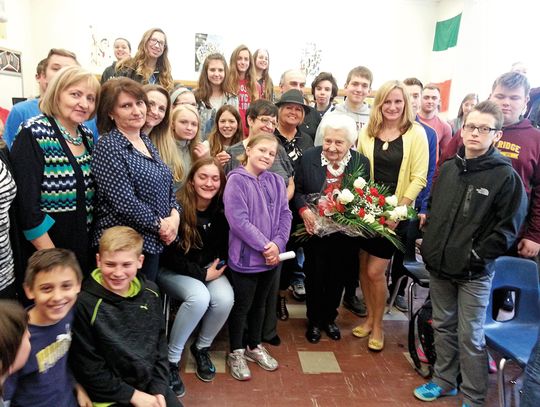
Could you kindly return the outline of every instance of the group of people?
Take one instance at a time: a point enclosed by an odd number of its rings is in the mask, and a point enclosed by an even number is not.
[[[367,340],[367,349],[379,353],[385,346],[383,315],[388,295],[386,271],[393,257],[391,278],[394,283],[403,273],[403,255],[384,237],[351,237],[341,233],[318,235],[318,213],[312,209],[319,197],[340,190],[345,178],[355,173],[382,186],[403,205],[415,207],[419,221],[385,222],[403,240],[425,231],[422,254],[430,275],[437,357],[433,380],[413,391],[416,397],[427,402],[457,392],[459,373],[464,406],[482,406],[487,392],[487,357],[482,327],[490,291],[492,260],[505,253],[534,258],[540,249],[540,134],[523,115],[530,88],[526,76],[512,71],[496,78],[489,100],[479,103],[475,94],[466,96],[452,127],[437,116],[440,90],[415,78],[384,82],[377,90],[372,107],[365,102],[373,83],[372,71],[361,65],[350,70],[345,85],[345,102],[334,104],[339,89],[333,75],[324,71],[312,82],[313,107],[304,99],[305,75],[294,68],[283,73],[279,82],[280,97],[274,103],[274,87],[268,72],[270,55],[263,49],[252,54],[244,44],[233,50],[229,65],[222,54],[209,54],[204,62],[196,90],[174,86],[167,54],[167,37],[161,29],[147,30],[133,58],[128,40],[115,40],[118,61],[105,71],[101,81],[80,67],[73,52],[53,48],[38,70],[42,97],[15,105],[7,120],[4,139],[9,149],[0,162],[0,297],[33,302],[26,321],[17,323],[17,333],[0,317],[0,344],[11,344],[9,357],[2,351],[1,374],[13,373],[4,385],[4,396],[15,405],[93,405],[178,406],[185,389],[178,370],[184,347],[200,322],[200,328],[190,348],[200,380],[213,381],[217,372],[208,352],[224,324],[228,322],[230,349],[226,362],[235,380],[251,379],[250,361],[271,372],[280,365],[263,344],[280,345],[276,321],[289,318],[285,291],[292,283],[297,299],[305,296],[308,322],[305,335],[310,344],[319,342],[323,332],[332,340],[342,339],[336,320],[341,301],[364,318],[351,334]],[[180,303],[167,341],[160,291]],[[280,254],[291,250],[306,257],[301,270],[297,260],[280,261]],[[21,319],[19,310],[10,304],[1,310],[10,321]],[[300,244],[290,234],[302,224],[310,238]],[[25,352],[28,330],[32,346],[28,363],[13,355]],[[360,283],[363,302],[356,295]]]

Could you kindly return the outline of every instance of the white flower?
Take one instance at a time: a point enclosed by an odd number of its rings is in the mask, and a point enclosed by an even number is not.
[[[370,215],[369,213],[364,216],[363,220],[368,223],[373,223],[375,222],[375,218],[371,213]]]
[[[398,200],[396,196],[395,195],[391,195],[393,196],[386,197],[385,202],[389,205],[393,206],[394,207],[398,205]]]
[[[354,197],[354,196],[350,190],[349,189],[345,189],[341,191],[337,197],[337,200],[342,204],[347,204],[353,201]]]
[[[354,182],[353,184],[354,188],[359,189],[363,189],[366,185],[367,184],[366,180],[361,177],[358,177]]]
[[[407,213],[408,215],[407,207],[404,205],[397,207],[393,210],[389,212],[390,218],[393,221],[403,220],[407,219]]]

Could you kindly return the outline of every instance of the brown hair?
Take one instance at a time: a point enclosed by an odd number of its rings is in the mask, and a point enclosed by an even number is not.
[[[208,68],[211,61],[220,61],[223,63],[224,71],[224,78],[221,87],[221,91],[225,93],[226,95],[234,93],[237,89],[230,89],[228,81],[229,73],[229,69],[225,57],[219,53],[213,53],[206,57],[201,70],[198,82],[198,88],[193,92],[197,101],[203,103],[207,107],[211,107],[210,98],[212,95],[212,86],[208,78]]]
[[[238,81],[239,83],[239,76],[237,66],[237,60],[241,51],[247,51],[249,55],[249,59],[250,63],[249,67],[245,75],[247,90],[250,97],[250,101],[253,102],[258,99],[256,76],[253,58],[250,51],[246,45],[239,45],[232,53],[230,59],[230,73],[228,83],[228,88],[232,90],[236,95],[239,89]]]
[[[82,273],[78,262],[74,254],[71,250],[60,248],[50,248],[37,251],[29,258],[25,274],[24,285],[30,288],[33,287],[37,274],[41,272],[50,272],[59,267],[72,269],[75,273],[79,284],[82,280]]]
[[[100,255],[105,252],[131,251],[135,251],[138,256],[142,254],[144,241],[142,236],[132,228],[125,226],[114,226],[104,231],[99,241],[99,251]]]
[[[247,148],[251,148],[264,141],[270,141],[275,142],[279,146],[279,142],[274,134],[265,133],[261,133],[256,135],[250,136],[249,140],[246,146],[246,152],[237,158],[244,167],[247,163],[248,159],[247,152]]]
[[[313,97],[315,97],[315,90],[319,83],[326,80],[330,82],[331,83],[332,89],[330,98],[329,103],[331,104],[338,93],[338,86],[336,80],[331,73],[327,72],[321,72],[313,81],[311,85],[311,88]]]
[[[373,80],[373,75],[371,71],[367,67],[363,66],[358,66],[354,68],[348,73],[348,75],[346,81],[346,85],[350,82],[353,76],[357,76],[360,77],[367,79],[370,83],[370,87],[371,87]]]
[[[119,77],[108,81],[102,86],[100,102],[96,110],[97,116],[97,125],[100,135],[109,132],[116,126],[110,115],[114,109],[118,100],[119,96],[122,92],[129,94],[138,100],[143,100],[148,108],[148,98],[141,84],[131,79],[123,77]]]
[[[28,323],[28,318],[27,314],[21,305],[15,301],[9,300],[0,300],[0,397],[3,389],[2,386],[3,377],[7,375],[12,364],[14,363],[24,335],[27,329]]]
[[[270,62],[270,58],[269,53],[267,49],[257,49],[253,55],[253,59],[255,68],[256,70],[256,61],[258,56],[261,51],[266,51],[268,58],[268,67],[262,71],[262,77],[261,75],[262,82],[261,86],[262,88],[262,98],[272,101],[274,92],[274,85],[272,80],[269,74]]]
[[[224,150],[224,136],[220,133],[219,128],[219,121],[221,117],[225,112],[229,112],[233,115],[237,122],[237,129],[235,133],[231,138],[229,145],[233,145],[241,141],[243,137],[242,123],[239,112],[234,106],[228,105],[224,105],[216,112],[215,122],[213,127],[208,137],[210,148],[210,155],[213,157]]]
[[[489,100],[486,100],[474,106],[471,112],[476,111],[480,113],[492,115],[495,120],[495,127],[497,130],[501,130],[503,126],[504,120],[504,116],[500,108],[496,103]]]
[[[192,182],[193,182],[195,175],[200,168],[206,165],[215,165],[218,169],[220,176],[220,187],[217,194],[213,198],[211,204],[214,210],[219,209],[219,206],[215,204],[220,201],[224,190],[226,179],[223,168],[219,161],[213,157],[202,157],[194,162],[181,189],[177,193],[177,200],[182,205],[183,209],[180,220],[179,232],[180,240],[178,245],[186,254],[193,248],[201,248],[202,241],[197,226],[197,196]]]
[[[126,68],[134,70],[136,74],[140,75],[143,79],[143,83],[148,83],[149,78],[153,75],[154,70],[147,66],[148,55],[147,57],[146,45],[150,39],[154,32],[161,32],[165,37],[165,43],[163,47],[163,53],[157,60],[155,68],[159,71],[159,84],[169,91],[173,89],[174,83],[171,72],[171,66],[168,59],[168,47],[166,35],[162,29],[158,28],[152,28],[145,32],[138,46],[137,52],[133,58],[127,58],[117,63],[116,68],[117,72]]]
[[[79,63],[77,60],[76,54],[70,51],[64,49],[58,48],[51,48],[47,56],[44,61],[43,68],[43,74],[47,70],[50,60],[50,59],[53,55],[57,55],[74,59],[77,65],[79,65]]]

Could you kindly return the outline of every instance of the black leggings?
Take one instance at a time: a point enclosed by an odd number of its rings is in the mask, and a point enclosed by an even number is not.
[[[271,289],[273,279],[275,278],[276,268],[256,273],[243,273],[237,272],[231,269],[231,274],[235,300],[228,321],[231,351],[244,348],[243,343],[243,334],[247,321],[247,338],[249,347],[252,349],[261,343],[262,330],[266,305],[266,301]]]

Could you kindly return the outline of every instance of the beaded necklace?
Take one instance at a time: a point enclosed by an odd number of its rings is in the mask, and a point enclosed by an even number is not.
[[[82,144],[83,140],[81,133],[80,133],[78,127],[77,130],[77,137],[73,137],[69,132],[59,121],[55,119],[56,122],[59,128],[62,135],[66,141],[76,146],[80,146]]]

